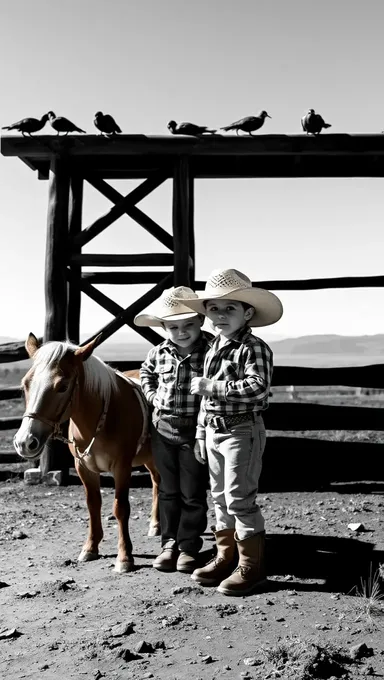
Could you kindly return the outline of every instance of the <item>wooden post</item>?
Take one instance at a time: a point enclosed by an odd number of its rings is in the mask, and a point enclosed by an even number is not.
[[[190,207],[191,195],[191,190],[189,161],[186,156],[181,156],[175,163],[173,183],[173,226],[174,248],[174,286],[178,286],[182,285],[191,286],[190,249],[190,233],[191,211]]]
[[[51,161],[49,177],[49,195],[47,225],[45,272],[45,287],[46,315],[44,337],[44,342],[55,340],[61,341],[67,339],[67,289],[66,266],[68,254],[68,214],[69,192],[69,172],[67,160],[59,156],[54,156]],[[69,448],[64,454],[63,443],[56,441],[49,441],[45,447],[40,458],[40,465],[42,477],[50,470],[65,470],[63,463]]]
[[[195,282],[195,246],[194,223],[194,177],[191,175],[189,178],[189,215],[188,219],[189,241],[190,269],[190,285],[194,290]]]
[[[68,332],[68,338],[72,343],[80,344],[80,323],[81,301],[81,276],[82,272],[81,264],[71,264],[70,270],[71,276],[69,281],[68,302],[67,328]],[[72,175],[70,179],[69,210],[69,244],[72,255],[77,254],[81,254],[81,246],[75,245],[75,236],[81,232],[82,220],[83,186],[83,180],[80,176]]]

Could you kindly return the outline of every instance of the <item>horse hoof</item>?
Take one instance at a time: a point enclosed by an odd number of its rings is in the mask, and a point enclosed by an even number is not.
[[[78,562],[85,562],[97,560],[99,557],[98,553],[90,552],[91,551],[82,550],[78,558]]]
[[[114,571],[118,573],[127,573],[133,571],[134,567],[134,562],[132,561],[124,561],[122,562],[118,560],[115,564]]]
[[[155,537],[160,535],[161,533],[160,525],[158,524],[156,525],[150,525],[149,527],[147,536],[150,537]]]

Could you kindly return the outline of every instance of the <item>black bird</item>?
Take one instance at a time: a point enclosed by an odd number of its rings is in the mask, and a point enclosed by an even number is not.
[[[331,124],[326,124],[320,114],[316,114],[314,109],[309,109],[307,114],[301,118],[301,122],[303,131],[309,134],[317,135],[321,133],[322,129],[330,128]]]
[[[240,130],[247,132],[252,136],[252,132],[257,130],[261,128],[264,123],[266,117],[271,118],[267,112],[263,110],[256,116],[248,116],[241,119],[227,126],[220,128],[226,131],[232,130],[236,130],[236,134],[238,134]]]
[[[71,121],[64,117],[56,117],[55,112],[49,111],[48,115],[50,123],[53,129],[57,131],[58,135],[63,131],[66,135],[70,132],[78,132],[85,133],[85,131],[79,128],[71,122]]]
[[[205,126],[199,126],[189,122],[182,122],[178,124],[173,120],[168,123],[167,127],[172,134],[177,135],[186,135],[197,136],[205,134],[203,133],[215,134],[217,130],[211,129]]]
[[[108,114],[104,114],[100,111],[95,113],[94,124],[97,129],[103,134],[103,133],[108,135],[117,133],[121,133],[122,131],[112,116]]]
[[[45,125],[49,118],[49,114],[44,114],[40,120],[32,117],[25,118],[11,125],[2,127],[2,129],[7,130],[16,130],[22,133],[22,135],[28,134],[31,136],[33,132],[36,132],[42,129]]]

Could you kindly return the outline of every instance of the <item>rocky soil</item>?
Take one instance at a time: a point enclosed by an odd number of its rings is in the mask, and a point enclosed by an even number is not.
[[[292,678],[299,679],[382,677],[384,673],[384,609],[380,596],[379,564],[384,562],[384,499],[380,485],[368,484],[356,490],[341,484],[322,492],[261,493],[260,499],[268,531],[268,586],[266,591],[246,598],[229,598],[195,585],[188,575],[159,573],[151,567],[161,540],[147,537],[151,489],[137,485],[131,491],[131,531],[137,570],[122,576],[113,571],[116,549],[116,522],[111,514],[113,489],[103,487],[103,517],[105,532],[99,561],[78,565],[76,560],[86,533],[87,513],[82,487],[25,486],[17,477],[0,483],[0,679],[79,680],[119,679],[187,680]],[[209,528],[204,538],[204,558],[211,556],[214,544]],[[211,505],[208,524],[214,524]],[[373,577],[378,591],[372,595]]]

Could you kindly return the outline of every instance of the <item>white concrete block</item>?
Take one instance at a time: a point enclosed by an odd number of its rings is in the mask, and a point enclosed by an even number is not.
[[[28,485],[35,485],[40,483],[41,481],[41,472],[40,467],[36,468],[31,468],[24,471],[24,483]]]

